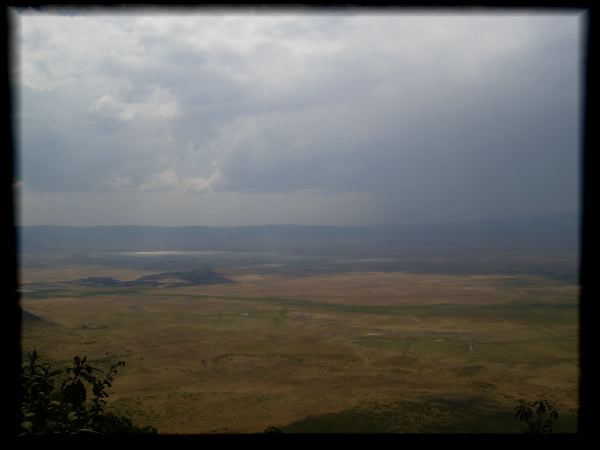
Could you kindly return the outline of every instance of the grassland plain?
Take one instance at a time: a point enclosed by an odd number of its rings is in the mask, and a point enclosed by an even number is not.
[[[127,362],[112,387],[109,408],[130,415],[136,423],[153,425],[163,433],[253,433],[273,425],[290,432],[518,432],[511,411],[519,398],[533,399],[539,393],[556,401],[562,410],[557,431],[576,432],[578,392],[578,286],[534,276],[482,275],[439,275],[368,272],[344,273],[300,277],[221,270],[236,283],[224,285],[116,289],[71,286],[37,289],[29,285],[94,276],[134,279],[149,271],[85,267],[78,267],[76,272],[66,269],[31,268],[22,273],[23,287],[22,307],[45,321],[25,321],[21,341],[24,354],[34,348],[50,361],[66,365],[75,354],[86,355],[101,366],[120,359]]]

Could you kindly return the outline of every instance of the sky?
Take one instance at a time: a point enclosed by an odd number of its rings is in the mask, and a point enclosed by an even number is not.
[[[575,213],[579,207],[581,144],[581,81],[584,15],[575,11],[521,13],[364,11],[326,12],[228,10],[144,11],[60,10],[43,12],[28,10],[15,11],[13,80],[18,164],[15,185],[19,225],[195,225],[228,226],[272,224],[343,225],[431,223],[516,218],[542,214]]]

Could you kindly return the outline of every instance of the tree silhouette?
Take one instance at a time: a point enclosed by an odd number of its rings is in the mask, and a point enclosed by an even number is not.
[[[526,433],[552,433],[552,428],[554,423],[559,417],[559,410],[554,403],[544,398],[541,394],[535,402],[528,402],[522,399],[519,400],[519,404],[515,408],[515,418],[520,422],[527,424]]]
[[[92,366],[87,361],[87,357],[74,356],[73,365],[65,370],[53,369],[49,363],[38,363],[39,356],[35,350],[28,355],[28,362],[21,366],[22,383],[21,388],[21,424],[20,435],[39,434],[58,434],[101,433],[106,434],[129,433],[158,433],[155,428],[148,426],[141,428],[134,425],[129,418],[104,411],[108,394],[105,389],[111,386],[118,368],[126,364],[121,361],[116,362],[106,372]],[[88,391],[91,387],[92,400],[88,402]],[[62,375],[63,381],[59,384],[58,378]]]

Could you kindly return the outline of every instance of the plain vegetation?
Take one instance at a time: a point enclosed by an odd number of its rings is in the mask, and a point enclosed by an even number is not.
[[[518,401],[541,393],[556,402],[562,412],[554,431],[576,432],[578,385],[578,337],[577,318],[578,286],[574,283],[532,275],[452,274],[358,271],[300,275],[252,270],[253,265],[213,267],[210,272],[233,282],[189,285],[181,277],[165,276],[166,271],[116,265],[43,266],[22,267],[22,306],[29,320],[24,320],[22,340],[24,354],[34,348],[55,364],[66,365],[75,354],[93,356],[100,364],[127,360],[127,369],[119,374],[119,383],[110,389],[106,409],[159,429],[161,433],[253,433],[272,427],[288,432],[520,432],[513,410]],[[166,281],[147,287],[132,285],[101,286],[72,282],[92,277],[120,280],[150,279]]]

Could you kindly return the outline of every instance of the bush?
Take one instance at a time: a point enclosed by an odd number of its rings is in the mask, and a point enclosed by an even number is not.
[[[38,355],[35,350],[28,355],[28,362],[21,365],[22,383],[21,426],[20,435],[41,434],[68,434],[91,433],[113,434],[130,433],[158,433],[155,428],[148,426],[140,428],[134,425],[129,418],[104,411],[107,395],[105,389],[111,386],[118,368],[126,364],[121,361],[113,364],[107,372],[91,366],[87,361],[87,357],[74,356],[73,367],[69,367],[65,371],[53,369],[49,363],[38,363]],[[92,396],[89,401],[88,390],[90,388]],[[61,375],[65,378],[61,383],[58,379]]]
[[[552,428],[554,423],[559,417],[559,410],[554,403],[544,398],[544,396],[540,396],[535,402],[528,402],[523,399],[519,400],[519,404],[515,408],[515,418],[520,422],[527,424],[526,433],[552,433]]]

